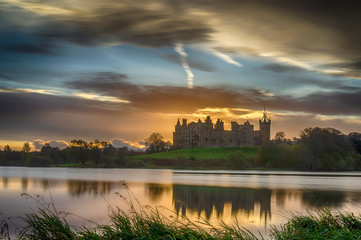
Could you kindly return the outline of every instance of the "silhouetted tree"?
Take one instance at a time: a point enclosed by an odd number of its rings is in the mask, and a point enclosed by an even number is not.
[[[171,143],[168,141],[164,141],[164,137],[158,132],[153,132],[150,136],[149,138],[145,139],[145,143],[147,147],[146,150],[149,153],[153,153],[165,151],[169,150],[171,146]]]
[[[300,135],[300,140],[303,145],[303,157],[304,163],[306,168],[310,169],[331,170],[345,170],[351,165],[355,165],[350,162],[355,156],[355,151],[349,138],[342,134],[340,131],[333,128],[322,128],[316,127],[314,128],[307,128],[302,131]]]
[[[26,154],[30,153],[31,149],[29,142],[25,142],[23,146],[23,149],[22,149],[25,154]]]
[[[61,152],[59,148],[57,147],[51,147],[49,143],[45,143],[43,147],[41,148],[40,155],[42,156],[46,156],[50,157],[51,161],[53,164],[57,164],[64,163],[64,159],[65,158],[61,157]]]
[[[69,151],[70,156],[78,162],[79,162],[83,165],[85,165],[85,161],[88,159],[89,155],[89,143],[85,142],[87,141],[79,140],[73,140],[68,144],[67,148]]]
[[[352,143],[354,147],[360,155],[361,153],[361,133],[353,132],[348,135],[348,136],[352,142]]]

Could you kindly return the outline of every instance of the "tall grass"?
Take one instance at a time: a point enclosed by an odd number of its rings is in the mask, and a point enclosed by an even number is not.
[[[332,213],[328,208],[319,210],[316,214],[308,213],[308,216],[294,216],[284,225],[277,229],[276,227],[272,227],[271,232],[272,239],[286,240],[287,239],[301,240],[312,239],[340,239],[345,240],[350,239],[361,239],[361,216],[353,213]]]
[[[109,205],[110,212],[109,216],[110,220],[108,224],[104,225],[98,225],[94,227],[72,227],[66,219],[67,213],[57,211],[53,203],[46,204],[40,196],[33,197],[26,194],[24,196],[35,199],[40,206],[32,213],[25,214],[22,218],[24,223],[18,230],[18,238],[22,240],[46,240],[50,239],[55,240],[68,240],[97,239],[101,240],[110,239],[120,239],[124,240],[143,239],[155,240],[158,239],[181,240],[214,240],[218,239],[225,240],[231,239],[250,240],[258,239],[253,233],[237,225],[231,226],[221,221],[218,227],[204,219],[194,222],[185,217],[181,219],[174,217],[168,217],[161,213],[158,207],[142,206],[125,183],[122,184],[126,189],[126,196],[116,193],[123,202],[127,203],[130,210],[125,211],[117,207],[114,208]]]
[[[229,225],[221,221],[217,226],[204,219],[194,222],[186,218],[168,217],[163,214],[156,208],[141,205],[134,196],[125,183],[124,184],[127,194],[126,196],[116,193],[128,206],[129,210],[125,211],[117,207],[114,208],[110,206],[109,223],[104,225],[95,225],[95,227],[75,227],[70,225],[66,219],[68,213],[57,211],[53,203],[46,204],[40,196],[33,197],[25,194],[25,196],[35,199],[40,205],[33,213],[29,213],[22,217],[23,223],[17,230],[17,237],[21,240],[72,240],[93,239],[97,240],[118,239],[126,240],[141,239],[158,240],[162,239],[177,240],[229,240],[234,239],[247,240],[264,239],[262,235],[256,236],[248,230],[239,226],[238,221],[233,225]],[[292,216],[287,223],[279,227],[271,227],[269,238],[278,240],[295,239],[361,239],[361,216],[353,213],[333,213],[328,209],[323,209],[314,214],[310,213],[304,216]],[[10,239],[7,222],[5,220],[0,223],[0,239]]]

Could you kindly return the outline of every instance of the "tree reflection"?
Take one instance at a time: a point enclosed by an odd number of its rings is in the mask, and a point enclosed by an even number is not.
[[[67,187],[68,191],[71,196],[76,196],[78,197],[86,194],[95,196],[96,194],[107,195],[113,193],[113,189],[114,189],[118,186],[119,188],[120,183],[115,182],[97,181],[74,180],[68,180],[67,183]]]
[[[2,177],[3,189],[7,189],[8,187],[8,181],[9,183],[8,177]]]
[[[160,200],[163,196],[163,194],[170,192],[172,188],[172,186],[170,183],[169,185],[163,184],[146,184],[146,193],[151,201],[154,203],[156,203],[160,201]]]
[[[346,200],[346,196],[345,192],[337,191],[327,191],[313,190],[309,190],[311,191],[306,191],[302,193],[302,202],[306,207],[311,208],[333,207],[341,207],[344,203]]]

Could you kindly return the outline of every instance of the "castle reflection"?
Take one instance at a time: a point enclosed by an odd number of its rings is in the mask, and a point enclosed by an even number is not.
[[[241,210],[246,217],[258,210],[260,220],[266,223],[272,216],[272,211],[271,207],[273,202],[275,203],[277,208],[283,208],[288,201],[291,205],[295,203],[303,208],[311,209],[311,208],[334,207],[341,207],[346,201],[361,202],[361,193],[357,192],[328,191],[322,190],[291,190],[279,189],[257,188],[218,187],[212,186],[179,185],[147,184],[147,190],[149,198],[155,201],[162,198],[162,194],[170,191],[170,186],[172,186],[172,199],[175,212],[179,215],[186,215],[187,212],[194,213],[207,219],[211,217],[212,213],[221,218],[226,206],[230,206],[232,216]]]
[[[220,218],[226,213],[227,217],[232,216],[240,212],[247,218],[251,215],[263,222],[268,222],[272,220],[272,212],[274,213],[281,209],[292,211],[296,205],[300,209],[316,209],[324,207],[328,207],[336,209],[344,207],[346,202],[351,202],[357,204],[361,202],[361,192],[299,189],[301,190],[286,189],[253,188],[192,185],[172,184],[157,184],[141,183],[133,186],[138,188],[137,196],[141,202],[149,202],[155,205],[165,205],[174,209],[177,215],[194,215],[203,217],[209,219],[213,217]],[[55,192],[59,190],[66,192],[68,196],[77,198],[82,197],[90,197],[95,198],[110,195],[117,191],[124,188],[121,182],[107,181],[71,180],[63,180],[36,178],[16,178],[0,177],[0,187],[3,190],[17,190],[25,192],[32,191],[36,193],[50,191]]]
[[[211,216],[213,209],[219,219],[222,215],[226,204],[231,204],[231,213],[234,214],[240,210],[243,210],[249,217],[249,214],[254,212],[256,204],[260,209],[260,219],[264,219],[265,222],[271,218],[271,199],[272,191],[269,189],[257,189],[245,188],[225,187],[196,186],[178,185],[173,185],[173,199],[175,211],[179,214],[186,215],[188,211],[196,212],[200,217],[203,211],[208,220]]]

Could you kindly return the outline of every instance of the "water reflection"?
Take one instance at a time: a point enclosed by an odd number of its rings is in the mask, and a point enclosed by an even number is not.
[[[266,227],[268,223],[277,225],[284,222],[290,212],[306,214],[308,210],[318,209],[327,206],[332,210],[349,211],[361,211],[361,190],[348,187],[350,183],[355,183],[354,179],[338,177],[338,188],[333,190],[324,186],[331,185],[328,179],[321,178],[319,188],[307,188],[307,181],[311,181],[308,176],[286,177],[291,183],[290,187],[268,185],[268,181],[285,182],[285,177],[277,176],[270,178],[241,176],[232,178],[228,175],[221,176],[217,175],[194,175],[190,173],[180,175],[165,174],[160,171],[156,174],[152,172],[148,173],[144,170],[131,173],[131,177],[138,173],[137,177],[138,181],[129,181],[125,178],[134,196],[142,205],[163,206],[174,211],[177,216],[187,215],[190,219],[195,220],[201,217],[211,221],[221,219],[228,223],[232,223],[236,217],[242,226],[249,228],[253,226],[259,230],[266,232]],[[115,206],[126,207],[114,193],[119,192],[127,197],[126,190],[121,182],[106,177],[106,174],[99,176],[109,180],[94,180],[97,170],[85,170],[80,174],[87,179],[74,179],[74,175],[79,177],[78,172],[61,178],[37,177],[26,175],[20,170],[14,174],[4,173],[0,178],[0,212],[4,212],[7,216],[22,215],[29,211],[29,201],[20,198],[21,192],[43,195],[49,199],[50,192],[59,210],[60,209],[99,223],[108,223],[109,205]],[[212,178],[217,180],[240,185],[216,186],[184,184],[182,182],[206,182]],[[113,173],[123,177],[127,174],[118,170]],[[294,185],[298,186],[306,182],[302,188],[292,188],[292,180]],[[74,219],[74,225],[84,224],[80,220]],[[339,187],[342,183],[345,187],[344,191]],[[183,181],[174,181],[181,176]],[[162,180],[155,181],[157,175]],[[26,169],[29,173],[33,169]]]
[[[163,194],[172,190],[172,200],[174,209],[177,214],[185,215],[190,212],[209,219],[213,213],[216,214],[217,218],[221,218],[227,205],[231,205],[231,211],[232,215],[240,211],[245,212],[244,216],[248,216],[255,211],[259,207],[259,218],[266,222],[272,218],[272,201],[275,201],[277,207],[284,208],[287,202],[295,202],[308,209],[318,209],[324,207],[337,208],[341,207],[348,201],[357,202],[361,202],[361,193],[357,192],[328,191],[322,190],[296,190],[274,189],[260,188],[262,189],[252,188],[220,187],[204,186],[184,185],[146,184],[147,192],[150,199],[155,202],[162,198]]]
[[[159,202],[165,193],[169,193],[172,189],[172,185],[158,184],[145,184],[146,189],[146,193],[151,201],[154,203],[155,203]]]
[[[187,210],[195,212],[200,216],[203,211],[208,220],[211,216],[213,209],[215,210],[215,214],[219,217],[223,215],[225,204],[231,204],[231,209],[232,215],[242,209],[248,215],[254,212],[256,204],[260,206],[260,217],[266,220],[268,216],[271,217],[271,197],[272,191],[268,189],[232,188],[201,186],[173,185],[173,199],[175,211],[184,215],[187,215]]]
[[[67,187],[68,193],[72,196],[80,197],[80,196],[84,195],[95,196],[99,194],[103,195],[104,196],[114,193],[114,189],[119,187],[120,183],[116,182],[96,181],[74,180],[68,180],[67,183]]]

